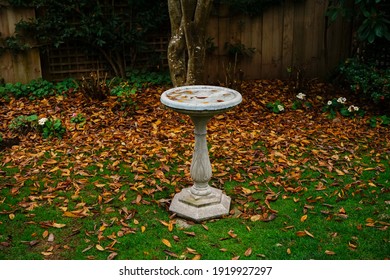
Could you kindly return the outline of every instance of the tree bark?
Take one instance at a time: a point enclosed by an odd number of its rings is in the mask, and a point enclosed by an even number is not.
[[[203,84],[204,78],[204,74],[206,31],[208,21],[210,14],[212,4],[212,0],[168,0],[168,5],[171,24],[171,39],[168,48],[168,61],[170,69],[171,77],[174,86],[190,85],[199,84]]]

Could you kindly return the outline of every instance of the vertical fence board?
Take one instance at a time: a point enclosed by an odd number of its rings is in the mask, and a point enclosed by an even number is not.
[[[293,57],[293,44],[294,36],[293,38],[294,26],[294,5],[291,1],[284,2],[283,13],[283,30],[282,41],[283,39],[282,46],[282,69],[281,78],[288,78],[288,73],[287,69],[292,67]]]
[[[325,14],[329,0],[312,0],[300,1],[286,0],[280,5],[273,6],[265,10],[262,16],[255,17],[237,16],[231,15],[231,20],[226,20],[226,10],[224,17],[212,18],[209,26],[211,30],[218,30],[217,34],[213,33],[218,39],[218,45],[222,45],[234,38],[239,38],[246,47],[251,47],[256,49],[254,56],[250,59],[242,59],[239,64],[244,73],[246,78],[253,79],[284,78],[289,77],[288,68],[303,71],[305,77],[312,78],[316,77],[325,78],[338,64],[343,59],[348,55],[351,42],[351,32],[350,23],[340,20],[328,28],[325,21]],[[212,76],[220,78],[224,75],[220,63],[226,59],[223,54],[223,48],[219,47],[218,55],[208,60],[207,71],[212,72]],[[236,28],[241,24],[243,28]]]
[[[41,66],[39,50],[34,47],[26,51],[15,53],[7,49],[0,57],[0,78],[3,78],[5,82],[13,83],[18,82],[26,83],[30,81],[41,77]],[[5,38],[13,35],[15,31],[15,26],[21,19],[28,20],[35,17],[35,13],[33,9],[16,9],[9,6],[4,6],[0,8],[0,29],[1,37]]]
[[[250,58],[241,58],[235,66],[244,72],[244,78],[251,79],[286,78],[289,74],[286,68],[293,67],[304,70],[306,77],[325,77],[349,54],[351,42],[351,25],[345,21],[339,20],[328,27],[325,22],[325,16],[328,0],[309,0],[303,1],[285,0],[282,4],[273,6],[265,10],[262,15],[255,17],[240,15],[232,15],[226,6],[220,5],[217,15],[212,15],[209,24],[209,35],[216,47],[213,53],[207,55],[205,69],[208,83],[224,82],[229,64],[234,67],[234,59],[227,57],[225,46],[226,42],[243,44],[247,48],[254,48],[256,53]],[[0,76],[8,82],[25,82],[41,76],[41,63],[44,68],[45,78],[61,79],[71,76],[76,76],[87,71],[96,71],[95,67],[103,67],[104,61],[81,52],[73,53],[65,48],[49,52],[49,57],[41,57],[44,61],[40,62],[38,49],[33,49],[23,54],[12,54],[8,52],[0,56]],[[3,38],[13,34],[15,24],[21,19],[28,19],[34,17],[34,11],[30,9],[15,9],[8,6],[0,8],[0,31]],[[168,44],[166,40],[157,47],[163,49],[163,44]],[[166,55],[166,50],[160,50],[161,55]],[[126,49],[123,56],[126,57]]]

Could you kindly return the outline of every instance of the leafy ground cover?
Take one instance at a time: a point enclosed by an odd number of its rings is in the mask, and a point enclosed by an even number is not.
[[[1,120],[0,131],[3,139],[14,139],[0,153],[0,259],[386,259],[390,258],[390,200],[389,127],[382,125],[370,126],[373,116],[367,107],[365,116],[345,117],[337,112],[332,112],[332,118],[322,110],[327,101],[337,99],[344,94],[325,84],[312,84],[305,92],[305,103],[299,106],[290,86],[282,81],[252,81],[242,85],[243,103],[235,109],[212,119],[208,127],[208,139],[213,170],[212,186],[225,190],[232,199],[231,213],[226,217],[198,224],[177,218],[168,211],[170,201],[175,193],[191,184],[189,169],[193,145],[192,125],[187,117],[165,109],[158,100],[164,87],[148,87],[134,97],[137,109],[123,110],[118,105],[118,97],[113,96],[101,102],[90,101],[78,92],[65,96],[60,95],[32,100],[26,98],[1,100],[0,109]],[[44,138],[40,132],[31,130],[21,134],[10,130],[8,125],[20,115],[60,120],[66,130],[61,139],[52,137]],[[270,111],[269,103],[276,104]],[[362,108],[365,104],[353,104]]]

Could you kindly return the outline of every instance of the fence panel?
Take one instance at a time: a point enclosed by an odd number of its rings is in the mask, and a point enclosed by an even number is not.
[[[41,65],[39,51],[36,47],[22,52],[13,52],[6,49],[4,53],[0,54],[0,79],[4,79],[5,82],[12,82],[10,83],[20,82],[25,83],[31,80],[41,77]],[[0,35],[2,39],[6,38],[13,35],[15,31],[15,24],[22,19],[27,20],[35,17],[35,13],[33,9],[16,9],[11,7],[3,2],[0,2]]]
[[[210,37],[214,39],[217,49],[210,57],[206,66],[208,81],[225,80],[226,67],[228,59],[224,48],[225,42],[237,41],[249,48],[257,49],[252,57],[239,60],[236,67],[242,70],[246,79],[287,78],[290,74],[288,69],[299,69],[308,78],[320,77],[324,78],[344,59],[348,56],[351,45],[351,26],[348,22],[340,20],[330,26],[326,25],[325,15],[328,4],[328,0],[311,0],[301,1],[285,0],[282,4],[271,7],[264,11],[262,16],[252,18],[243,15],[230,17],[223,6],[218,16],[213,16],[210,20]]]
[[[232,16],[226,6],[220,6],[218,13],[211,16],[208,34],[216,48],[212,53],[208,54],[205,67],[208,83],[225,82],[227,69],[242,70],[245,79],[287,78],[290,74],[287,69],[298,69],[304,72],[305,77],[310,78],[318,77],[324,78],[344,59],[349,55],[352,35],[351,26],[348,22],[340,20],[330,26],[326,26],[325,13],[328,4],[328,0],[307,0],[303,1],[285,0],[282,4],[273,6],[268,9],[259,17],[250,17],[243,15],[236,15]],[[0,56],[0,77],[9,82],[21,81],[26,82],[41,76],[43,71],[43,77],[52,80],[59,80],[69,77],[79,77],[91,71],[109,71],[109,67],[101,56],[89,54],[78,48],[77,44],[68,43],[57,49],[51,49],[40,57],[38,50],[34,48],[24,53],[13,54],[9,52]],[[166,51],[168,43],[169,32],[164,32],[151,39],[150,45],[153,52],[138,55],[135,65],[142,66],[150,63],[151,57],[155,68],[167,67]],[[34,17],[34,9],[17,9],[0,5],[0,30],[2,38],[12,35],[14,31],[14,26],[21,18],[26,19]],[[250,57],[239,57],[236,64],[234,58],[229,58],[225,47],[226,43],[236,44],[240,43],[248,49],[255,48],[254,54]],[[123,60],[129,60],[129,52],[124,47]]]

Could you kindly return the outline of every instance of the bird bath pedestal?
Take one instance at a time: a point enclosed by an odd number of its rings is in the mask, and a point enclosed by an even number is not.
[[[181,192],[176,194],[171,203],[169,210],[175,213],[179,216],[193,220],[200,221],[225,215],[229,213],[230,203],[231,199],[220,190],[209,186],[208,182],[211,178],[212,174],[212,170],[208,150],[206,138],[208,121],[215,115],[225,112],[242,102],[242,97],[240,93],[234,90],[222,87],[197,85],[173,88],[164,92],[161,96],[161,102],[169,108],[177,112],[189,115],[194,124],[195,144],[190,171],[191,177],[194,181],[194,185],[188,188],[184,188]]]

